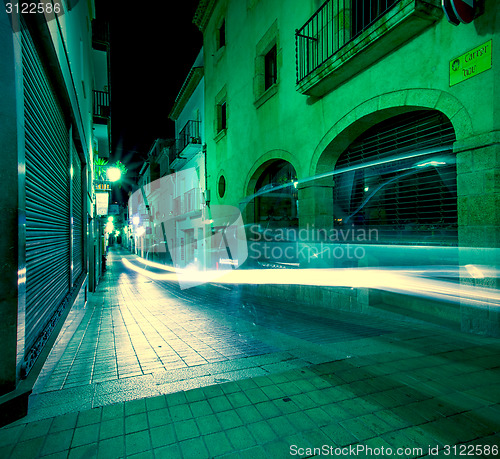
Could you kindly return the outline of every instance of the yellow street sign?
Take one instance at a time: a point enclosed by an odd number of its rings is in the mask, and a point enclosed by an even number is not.
[[[479,74],[491,68],[492,66],[492,40],[489,41],[450,61],[450,87]]]

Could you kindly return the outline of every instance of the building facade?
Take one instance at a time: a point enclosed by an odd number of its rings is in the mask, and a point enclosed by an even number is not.
[[[206,164],[205,123],[203,50],[201,50],[191,68],[177,96],[169,116],[174,121],[175,138],[168,141],[157,139],[140,172],[138,187],[129,200],[130,232],[135,242],[135,253],[150,261],[171,265],[177,273],[191,274],[179,277],[181,288],[188,288],[203,282],[195,277],[198,272],[216,271],[231,270],[237,262],[235,255],[246,253],[245,239],[241,232],[243,226],[238,209],[232,206],[211,206]]]
[[[169,116],[174,123],[175,138],[168,140],[156,139],[148,156],[148,160],[141,168],[137,191],[132,196],[129,206],[131,220],[136,219],[136,224],[130,227],[136,242],[136,253],[142,257],[172,265],[177,268],[183,268],[194,263],[204,266],[206,252],[204,243],[205,239],[206,202],[204,191],[206,187],[204,135],[204,108],[203,51],[200,51],[177,96]]]
[[[0,328],[0,401],[3,424],[26,414],[28,396],[67,312],[73,304],[84,305],[89,287],[89,260],[93,260],[94,208],[93,163],[100,137],[104,135],[104,143],[99,144],[99,153],[105,155],[109,145],[109,122],[96,134],[94,114],[107,119],[102,110],[109,109],[109,98],[104,100],[108,78],[107,47],[93,34],[95,15],[94,1],[49,3],[43,4],[44,11],[20,16],[19,11],[3,9],[0,13],[1,66],[0,75],[2,96],[1,123],[2,154],[0,160],[0,169],[5,190],[1,206],[6,222],[0,245],[1,260],[0,310],[3,318]],[[98,104],[96,91],[100,91]]]
[[[495,1],[476,2],[476,18],[469,24],[452,25],[438,0],[352,0],[305,1],[283,0],[201,0],[193,21],[203,33],[208,190],[213,204],[239,206],[255,239],[285,233],[296,245],[296,251],[253,254],[257,260],[308,267],[454,266],[462,284],[498,289],[496,275],[469,276],[457,267],[472,266],[497,267],[500,237],[499,190],[499,100],[496,93],[499,76],[498,60],[499,8]],[[500,319],[495,306],[484,301],[479,308],[466,302],[450,303],[388,293],[374,289],[320,288],[301,286],[260,286],[265,293],[291,296],[332,308],[388,314],[397,313],[479,333],[500,334]],[[358,254],[349,256],[345,242],[351,236]]]
[[[188,74],[171,110],[169,117],[175,124],[175,150],[170,165],[174,185],[172,191],[174,192],[172,214],[168,222],[171,236],[172,259],[177,267],[182,268],[194,264],[202,269],[211,264],[206,261],[210,254],[207,245],[207,221],[209,220],[207,202],[210,198],[205,194],[207,180],[205,163],[206,159],[204,111],[204,64],[203,50],[201,50]]]
[[[161,251],[160,247],[164,248],[154,229],[154,222],[153,217],[158,210],[157,192],[157,187],[160,176],[161,166],[164,166],[164,160],[162,159],[170,142],[163,139],[156,139],[151,148],[148,154],[148,158],[141,168],[138,179],[137,185],[137,189],[133,194],[128,205],[130,228],[130,235],[132,239],[135,253],[144,258],[156,261],[165,257],[160,255]]]

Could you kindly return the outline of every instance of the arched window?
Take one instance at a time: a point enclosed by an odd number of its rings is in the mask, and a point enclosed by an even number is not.
[[[456,245],[457,240],[457,201],[455,156],[452,151],[452,145],[455,140],[454,130],[449,120],[440,111],[420,110],[393,117],[370,128],[351,144],[340,156],[335,167],[334,182],[334,225],[339,226],[351,225],[357,228],[377,229],[380,243]]]

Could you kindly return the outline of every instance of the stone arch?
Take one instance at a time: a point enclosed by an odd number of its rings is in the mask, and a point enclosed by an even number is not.
[[[259,179],[269,166],[278,161],[284,161],[290,164],[294,169],[299,179],[302,176],[298,160],[289,151],[276,149],[269,151],[263,155],[254,163],[246,177],[245,182],[244,196],[248,198],[252,197],[255,193],[256,186]],[[247,200],[246,198],[243,212],[244,218],[247,223],[255,221],[255,212],[252,204],[253,200]]]
[[[334,168],[340,155],[362,134],[371,127],[388,119],[408,112],[420,110],[435,110],[445,115],[451,122],[455,132],[456,140],[464,139],[473,135],[472,121],[466,109],[458,99],[444,91],[427,89],[408,89],[379,95],[362,103],[351,110],[337,121],[328,131],[321,140],[313,153],[308,173],[308,177],[317,177],[329,172]],[[315,226],[327,228],[331,226],[333,217],[332,210],[328,204],[333,198],[333,185],[331,180],[318,178],[300,187],[301,199],[309,204],[301,213],[301,227]]]
[[[410,111],[425,109],[433,109],[441,112],[449,118],[454,128],[457,141],[474,135],[471,118],[464,106],[457,98],[444,91],[433,89],[407,89],[379,95],[362,103],[354,108],[341,118],[332,126],[321,140],[315,150],[310,163],[309,176],[313,176],[325,172],[327,168],[334,164],[342,152],[360,135],[368,128],[391,117]]]
[[[271,162],[277,160],[283,160],[289,162],[294,168],[297,173],[299,179],[303,176],[298,159],[288,151],[279,149],[269,151],[256,160],[250,169],[245,180],[244,196],[249,196],[254,193],[256,183],[260,175]]]

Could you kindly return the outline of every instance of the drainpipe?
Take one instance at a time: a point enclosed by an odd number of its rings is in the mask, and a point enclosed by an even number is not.
[[[205,190],[204,194],[205,198],[205,202],[208,208],[210,205],[210,192],[208,189],[208,181],[207,160],[207,147],[205,142],[202,147],[202,151],[204,155],[204,166]]]

